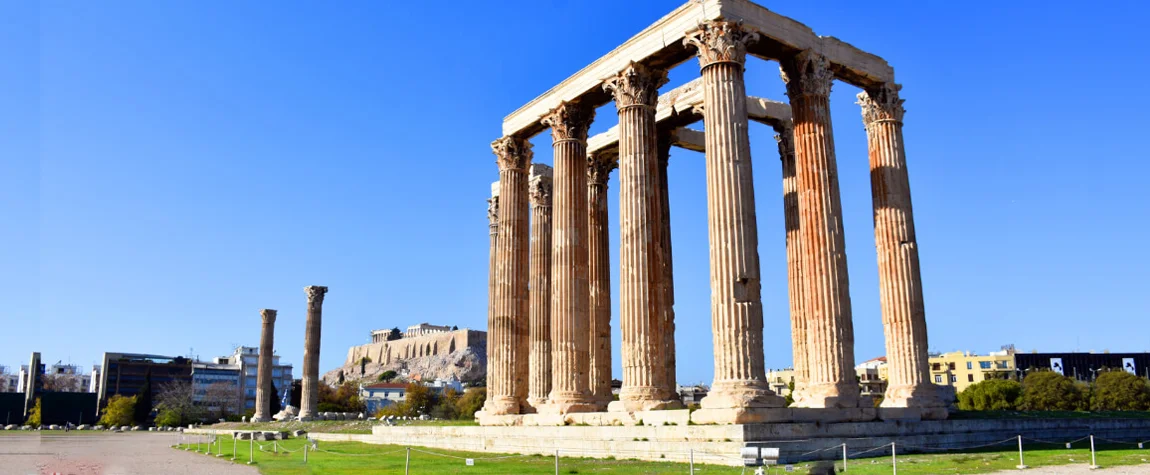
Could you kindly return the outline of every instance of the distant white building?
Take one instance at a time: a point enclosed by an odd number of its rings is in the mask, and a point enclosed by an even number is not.
[[[19,374],[11,374],[7,366],[0,366],[0,392],[8,392],[12,393],[19,392],[18,389],[21,386]]]
[[[417,325],[409,326],[405,332],[403,332],[404,338],[409,338],[438,333],[444,333],[452,331],[451,326],[443,326],[431,325],[425,322]]]
[[[215,358],[212,364],[203,363],[200,372],[202,376],[201,382],[205,384],[202,388],[206,390],[206,385],[217,380],[226,380],[232,377],[232,371],[239,370],[238,379],[239,389],[243,395],[245,409],[254,409],[255,405],[257,382],[259,351],[259,347],[250,347],[242,346],[237,348],[232,355]],[[277,354],[272,356],[272,381],[276,391],[276,399],[281,398],[285,391],[290,391],[292,383],[292,364],[280,364],[280,358]],[[195,377],[192,382],[195,386]],[[192,372],[196,371],[195,365]]]

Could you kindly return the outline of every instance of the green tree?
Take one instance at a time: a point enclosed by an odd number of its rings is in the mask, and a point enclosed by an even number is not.
[[[271,395],[269,411],[271,416],[279,413],[282,409],[282,405],[280,400],[280,396],[275,385],[273,381],[271,384],[271,389],[270,393]]]
[[[456,417],[459,419],[469,420],[474,419],[474,414],[481,409],[486,399],[486,388],[482,387],[473,387],[467,389],[457,402]]]
[[[1018,402],[1019,409],[1030,411],[1065,411],[1082,410],[1088,408],[1088,402],[1084,390],[1072,378],[1050,371],[1036,371],[1027,375],[1022,384],[1022,395]]]
[[[399,375],[395,370],[388,370],[379,375],[377,379],[382,382],[389,382]]]
[[[399,328],[395,326],[389,333],[387,337],[387,341],[402,339],[403,335]]]
[[[430,416],[437,419],[452,420],[458,418],[458,402],[461,398],[461,393],[453,388],[446,388],[442,395],[438,397],[434,406],[430,411]]]
[[[405,393],[405,399],[404,403],[407,407],[407,415],[415,417],[420,415],[429,413],[436,402],[435,397],[430,388],[418,382],[413,382],[408,384]]]
[[[149,369],[145,376],[144,383],[137,394],[133,417],[135,424],[140,425],[146,424],[153,408],[153,400],[151,380],[152,380],[151,370]]]
[[[787,407],[795,403],[793,398],[795,385],[793,380],[788,383],[787,388],[788,386],[788,392],[785,397],[785,402]]]
[[[1147,380],[1136,375],[1121,370],[1102,372],[1094,382],[1091,409],[1097,411],[1138,411],[1150,409],[1150,387]]]
[[[1018,382],[1011,380],[992,379],[983,381],[970,386],[958,394],[958,406],[960,410],[975,411],[1002,410],[1012,410],[1017,408],[1018,399],[1022,393],[1022,387]]]
[[[136,396],[128,397],[121,395],[113,395],[110,399],[98,423],[107,426],[120,426],[131,425],[133,420],[136,402]]]
[[[34,405],[29,412],[26,424],[33,427],[37,427],[42,425],[42,413],[41,398],[36,398]]]

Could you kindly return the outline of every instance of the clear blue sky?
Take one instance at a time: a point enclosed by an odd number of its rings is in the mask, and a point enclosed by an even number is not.
[[[18,366],[35,350],[48,362],[63,360],[90,366],[106,351],[216,356],[259,341],[259,308],[277,308],[276,349],[299,370],[302,356],[306,285],[327,285],[321,367],[330,370],[373,329],[427,322],[485,327],[488,244],[485,198],[498,173],[488,143],[499,136],[502,118],[676,7],[678,2],[367,2],[21,2],[2,0],[0,17],[0,364]],[[766,6],[889,60],[907,101],[906,135],[932,350],[991,351],[1008,342],[1023,350],[1150,351],[1150,296],[1145,248],[1150,219],[1145,141],[1150,97],[1138,83],[1149,75],[1146,2],[885,2],[765,2]],[[701,154],[679,150],[672,155],[670,172],[680,382],[709,382],[712,376],[704,170]],[[883,354],[865,137],[853,87],[838,83],[832,101],[859,362]],[[790,365],[781,185],[776,146],[767,126],[751,126],[760,234],[768,368]],[[776,63],[752,60],[747,75],[749,93],[785,101]],[[618,231],[614,228],[615,346],[618,355]],[[672,71],[671,88],[698,75],[692,60]],[[537,162],[551,163],[549,133],[534,138]],[[593,133],[617,123],[612,106],[601,108]],[[617,179],[612,179],[611,221],[618,224]]]

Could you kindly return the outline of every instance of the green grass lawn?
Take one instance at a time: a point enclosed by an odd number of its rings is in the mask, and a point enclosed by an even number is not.
[[[261,442],[264,452],[255,447],[254,460],[261,473],[269,475],[317,474],[403,473],[406,454],[406,447],[391,445],[376,445],[353,442],[319,442],[320,452],[309,451],[307,465],[303,463],[302,438],[276,442],[281,452],[272,454],[272,442]],[[527,456],[461,452],[414,447],[411,451],[410,474],[553,474],[555,459],[550,456]],[[900,474],[972,474],[1014,469],[1019,463],[1016,449],[964,453],[899,455],[898,468]],[[688,472],[687,464],[623,460],[562,457],[560,461],[560,474],[682,474]],[[1024,455],[1026,464],[1033,467],[1038,466],[1073,464],[1090,465],[1089,442],[1078,442],[1069,450],[1060,445],[1027,444]],[[1150,450],[1098,444],[1097,463],[1102,467],[1148,463]],[[849,460],[848,473],[869,474],[891,474],[891,457],[888,453],[874,457]],[[696,474],[742,474],[742,468],[696,463]],[[219,451],[229,460],[232,455],[232,439],[221,435],[219,445],[212,445],[210,452],[214,455]],[[249,441],[236,441],[236,463],[247,462],[249,455]],[[796,464],[796,473],[805,473],[809,463]],[[474,466],[466,466],[465,458],[474,458]],[[782,473],[781,469],[776,468],[771,472]]]
[[[371,434],[373,426],[383,424],[377,420],[369,419],[368,420],[332,421],[313,421],[303,422],[299,421],[283,422],[251,423],[227,422],[204,426],[209,429],[285,431],[304,430],[310,432],[357,434]],[[397,423],[401,425],[426,426],[474,426],[479,424],[473,420],[443,420],[439,421],[404,421]]]

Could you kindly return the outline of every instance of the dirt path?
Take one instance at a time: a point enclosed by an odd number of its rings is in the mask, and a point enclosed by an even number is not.
[[[60,473],[72,475],[115,475],[196,474],[253,475],[258,473],[257,468],[169,448],[175,441],[175,433],[86,433],[63,435],[5,435],[0,438],[0,472],[7,474],[47,474]]]

